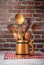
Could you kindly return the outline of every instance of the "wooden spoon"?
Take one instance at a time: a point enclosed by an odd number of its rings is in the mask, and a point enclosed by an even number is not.
[[[32,34],[34,31],[35,30],[39,27],[38,26],[35,22],[31,27],[32,31],[28,32],[25,33],[25,39],[29,40],[31,38]]]
[[[30,19],[27,19],[27,21],[25,31],[24,33],[26,33],[29,28],[31,24],[31,23]]]
[[[39,28],[38,24],[36,23],[34,23],[31,27],[32,31],[33,31]]]
[[[17,33],[15,32],[13,33],[15,41],[17,42],[18,38],[19,38]]]
[[[23,33],[22,26],[21,24],[24,22],[24,18],[22,14],[16,14],[15,19],[16,22],[18,26],[18,34],[20,35],[20,39],[23,39],[23,34],[22,31]]]
[[[6,27],[10,30],[9,31],[13,33],[16,32],[16,28],[11,24]]]
[[[23,32],[23,37],[24,39],[28,39],[30,37],[30,33],[27,33],[27,31],[29,28],[31,24],[31,23],[30,19],[27,19],[27,21],[24,33]]]
[[[15,19],[16,23],[19,25],[23,23],[24,22],[24,18],[22,14],[16,14]]]
[[[16,41],[18,40],[18,34],[16,32],[16,28],[11,24],[7,26],[10,32],[12,32]]]
[[[28,40],[31,38],[32,34],[32,32],[26,32],[25,35],[25,39]]]

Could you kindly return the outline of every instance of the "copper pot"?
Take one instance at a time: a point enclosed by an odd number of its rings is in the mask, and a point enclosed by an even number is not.
[[[31,42],[29,44],[27,40],[19,40],[18,42],[17,40],[16,49],[16,54],[19,55],[29,55],[34,53],[34,47],[32,43],[33,43],[33,40],[29,41]],[[30,52],[29,48],[31,45],[32,49]]]

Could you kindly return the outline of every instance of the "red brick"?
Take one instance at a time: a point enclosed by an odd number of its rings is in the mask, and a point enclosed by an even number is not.
[[[33,13],[35,11],[33,10],[28,10],[30,9],[26,10],[26,13]]]
[[[32,16],[31,12],[30,14],[23,14],[25,18],[26,17],[32,17]]]
[[[0,13],[7,13],[8,10],[6,9],[0,9]]]
[[[5,8],[9,9],[13,9],[13,8],[12,4],[11,6],[8,6]]]
[[[13,24],[14,26],[15,22],[13,21],[9,22],[8,20],[8,22],[4,21],[3,20],[0,24],[1,25],[6,25]],[[10,18],[10,20],[11,20],[11,19]]]
[[[36,5],[32,7],[35,9],[40,9],[42,7],[40,6],[36,6]]]
[[[36,48],[36,44],[34,44],[34,48]]]
[[[37,48],[43,48],[43,44],[37,44]]]
[[[32,3],[35,5],[40,5],[40,1],[36,2],[36,1]]]
[[[9,48],[11,49],[6,48],[2,48],[4,49],[0,49],[0,51],[15,51],[15,48]]]
[[[0,47],[2,47],[2,44],[0,44]]]
[[[35,9],[42,9],[43,11],[44,7],[44,6],[40,5],[42,6],[36,6],[36,5],[32,7]]]
[[[7,39],[7,42],[15,42],[15,39]]]
[[[15,9],[26,9],[26,6],[14,6]]]
[[[34,34],[44,34],[44,31],[34,31]]]
[[[20,13],[22,11],[20,10],[9,10],[10,13]]]
[[[20,0],[19,2],[15,1],[16,2],[11,1],[7,3],[10,5],[21,5],[21,4]]]
[[[0,36],[3,38],[14,38],[14,36],[12,35],[5,35],[7,34]]]
[[[26,2],[30,5],[33,5],[33,2],[31,1],[27,2],[29,1]]]
[[[22,9],[21,11],[22,13],[26,13],[26,9]]]
[[[43,16],[41,15],[43,14],[34,14],[34,17],[42,17],[44,16],[44,13]]]
[[[0,7],[8,5],[7,4],[7,2],[5,1],[1,1],[0,3]]]
[[[5,41],[4,39],[0,39],[0,43],[2,42],[6,42]]]
[[[44,52],[44,48],[39,51]]]
[[[10,18],[4,17],[0,17],[0,21],[8,21],[9,19]]]
[[[43,13],[44,13],[44,10],[40,11]]]
[[[34,7],[32,6],[27,6],[26,10],[27,9],[32,9]]]
[[[41,13],[41,10],[38,9],[38,11],[36,8],[35,13]]]
[[[16,47],[16,44],[10,44],[10,47]]]
[[[44,38],[44,35],[42,35],[42,38]]]
[[[26,0],[25,2],[22,2],[22,5],[27,5],[27,4]]]
[[[39,38],[40,40],[41,36],[39,35],[35,35],[35,38]]]
[[[13,9],[13,6],[7,6],[9,5],[4,6],[6,5],[1,5],[0,8],[3,9]]]
[[[36,39],[38,40],[35,39],[35,42],[40,43],[44,43],[44,40],[38,39],[40,40]]]
[[[9,44],[3,44],[3,47],[9,47]]]
[[[31,5],[34,3],[31,1],[26,1],[21,3],[23,4],[21,5],[28,5],[26,4]]]
[[[9,31],[1,31],[1,34],[4,34],[2,35],[7,34],[7,35],[10,34],[11,36],[11,32]]]
[[[1,39],[1,34],[0,37]]]
[[[44,5],[44,1],[40,3],[42,4],[40,5]]]
[[[3,14],[5,13],[2,14],[1,12],[0,17],[10,17],[12,15],[10,14]]]
[[[41,17],[44,18],[44,13],[43,14],[42,12]]]
[[[39,51],[39,49],[35,49],[35,51]]]
[[[0,28],[3,30],[7,29],[5,25],[2,26],[1,24]]]
[[[7,50],[12,51],[10,50],[15,51],[15,47],[14,49],[10,48],[12,49],[5,48],[4,49],[0,49],[0,51],[9,51]]]
[[[36,21],[41,21],[41,18],[37,18]]]
[[[6,5],[7,5],[7,0],[5,1],[1,1],[1,4]]]

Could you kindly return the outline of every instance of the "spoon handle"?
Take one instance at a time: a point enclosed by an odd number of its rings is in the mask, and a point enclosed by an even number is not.
[[[19,39],[23,40],[23,34],[22,31],[23,33],[22,25],[18,25],[18,35]]]

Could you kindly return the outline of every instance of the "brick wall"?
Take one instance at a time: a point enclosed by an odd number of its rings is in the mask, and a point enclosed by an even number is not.
[[[15,14],[18,13],[23,13],[23,14],[25,18],[26,20],[26,18],[30,18],[32,22],[33,21],[34,23],[34,21],[38,23],[40,28],[41,29],[39,29],[35,31],[34,31],[33,35],[34,41],[35,39],[34,44],[35,50],[38,51],[38,50],[42,52],[44,52],[44,1],[42,0],[0,0],[0,50],[15,50],[15,46],[16,48],[15,43],[16,45],[15,40],[12,33],[7,29],[8,24],[12,24],[16,26],[15,21],[14,23],[13,16],[17,15]]]

